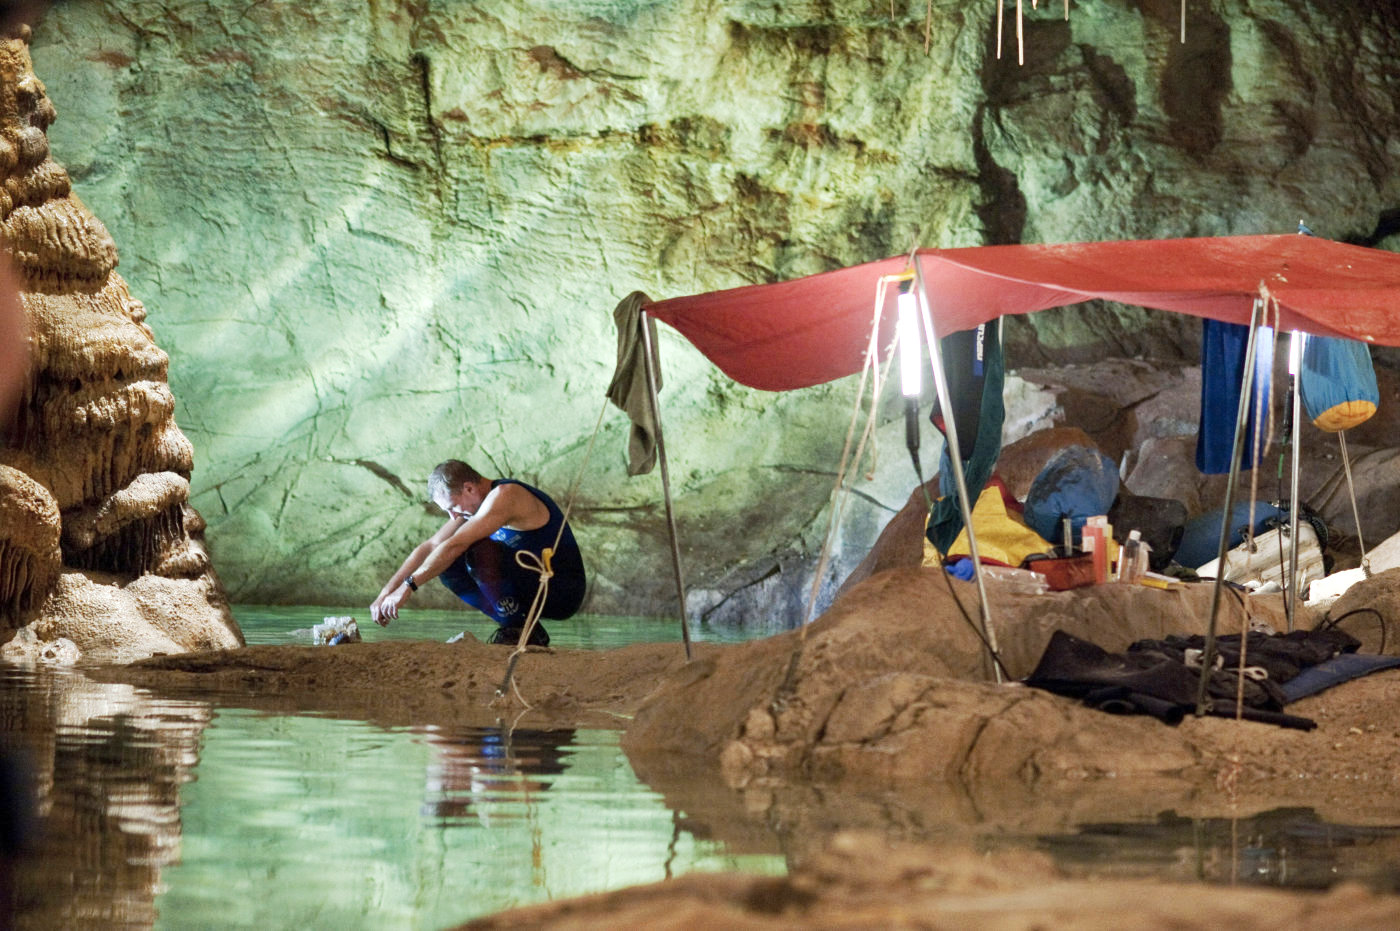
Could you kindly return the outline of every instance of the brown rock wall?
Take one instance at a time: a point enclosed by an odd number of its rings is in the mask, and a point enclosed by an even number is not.
[[[117,249],[103,226],[72,193],[65,171],[50,158],[45,132],[55,113],[30,65],[25,35],[0,41],[0,167],[5,171],[0,206],[0,236],[17,277],[20,300],[28,326],[29,377],[0,449],[0,608],[0,637],[26,626],[44,641],[65,637],[93,657],[126,657],[241,644],[242,640],[202,544],[203,522],[188,504],[192,448],[173,420],[174,400],[166,381],[168,357],[155,343],[142,307],[116,273]]]

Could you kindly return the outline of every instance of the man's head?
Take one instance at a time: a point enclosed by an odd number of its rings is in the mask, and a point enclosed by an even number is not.
[[[428,478],[428,489],[431,500],[445,511],[456,516],[470,516],[479,506],[489,489],[489,481],[469,465],[459,460],[451,459],[438,464]]]

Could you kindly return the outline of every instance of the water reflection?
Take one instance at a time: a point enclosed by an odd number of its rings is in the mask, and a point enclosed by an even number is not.
[[[1185,818],[1168,811],[1152,823],[1090,824],[1069,835],[1039,838],[1037,844],[1065,868],[1098,876],[1142,876],[1232,884],[1252,884],[1323,890],[1345,880],[1361,882],[1378,892],[1400,892],[1400,827],[1327,823],[1309,808],[1286,808],[1234,819]]]
[[[624,760],[614,730],[534,731],[504,727],[383,729],[360,722],[305,716],[273,716],[222,708],[204,741],[198,779],[183,791],[184,844],[181,862],[164,870],[158,927],[273,926],[440,928],[514,906],[660,880],[667,870],[755,868],[716,844],[685,836],[676,843],[670,814],[656,794],[639,783]]]
[[[0,668],[0,744],[9,759],[28,758],[39,833],[15,865],[14,895],[0,912],[0,928],[242,927],[439,928],[524,904],[610,890],[700,870],[732,869],[780,875],[786,867],[763,802],[750,811],[714,772],[696,773],[689,762],[637,776],[619,747],[617,730],[533,729],[501,722],[489,727],[385,727],[330,716],[266,714],[235,706],[239,695],[167,699],[127,686],[92,682],[76,670]],[[1326,824],[1310,811],[1290,810],[1231,820],[1186,819],[1169,813],[1149,824],[1087,825],[1071,835],[986,839],[989,846],[1030,846],[1049,851],[1066,870],[1081,874],[1324,887],[1349,878],[1385,891],[1400,891],[1400,829]],[[853,800],[818,831],[778,824],[790,849],[859,817]]]
[[[149,927],[155,919],[154,901],[162,868],[180,857],[179,795],[197,761],[200,736],[211,720],[212,708],[204,702],[158,700],[129,686],[95,683],[76,672],[61,669],[0,667],[0,733],[8,759],[21,762],[28,780],[35,826],[14,866],[5,926],[19,928]]]
[[[219,704],[233,696],[167,700],[129,686],[92,682],[78,670],[0,668],[0,741],[6,761],[26,758],[31,785],[15,795],[32,798],[36,829],[15,865],[12,897],[0,912],[0,927],[84,929],[234,927],[438,928],[515,906],[645,883],[693,870],[738,869],[781,874],[783,858],[731,855],[722,843],[687,834],[661,798],[632,774],[614,731],[496,727],[418,727],[388,730],[363,722],[316,715],[272,715]]]
[[[576,734],[574,729],[531,730],[527,729],[463,727],[449,728],[428,727],[412,731],[423,736],[434,752],[427,768],[426,793],[422,812],[443,825],[470,819],[486,826],[523,816],[530,811],[537,794],[549,789],[553,777],[562,773]]]

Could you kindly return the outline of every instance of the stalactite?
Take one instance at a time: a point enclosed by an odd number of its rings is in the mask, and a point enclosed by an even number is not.
[[[117,262],[115,246],[106,230],[74,197],[50,200],[39,207],[27,206],[17,207],[4,222],[0,229],[9,244],[13,263],[31,291],[72,290],[77,285],[99,286],[105,282]]]
[[[15,618],[33,609],[46,596],[61,568],[59,544],[59,513],[56,502],[40,484],[16,469],[0,465],[0,614]]]
[[[61,295],[27,292],[24,301],[31,323],[31,353],[35,371],[59,383],[75,378],[85,381],[110,377],[118,370],[132,380],[166,381],[169,357],[152,342],[149,329],[129,309],[134,302],[119,276],[112,275],[102,290]]]
[[[180,507],[188,497],[188,480],[176,473],[148,473],[140,476],[125,487],[95,504],[86,504],[79,508],[64,513],[62,536],[65,551],[71,553],[89,550],[105,539],[120,535],[131,524],[149,520],[173,507]]]
[[[209,560],[207,552],[202,547],[186,537],[174,541],[157,563],[150,569],[152,573],[171,578],[196,578],[209,569]],[[185,532],[190,533],[187,526]]]
[[[153,516],[128,523],[112,534],[95,541],[90,547],[80,550],[70,550],[65,546],[65,562],[83,569],[139,575],[153,571],[164,559],[167,553],[185,540],[185,535],[180,503],[174,503]]]
[[[35,574],[34,557],[28,552],[0,540],[0,567],[4,567],[3,577],[0,577],[0,613],[17,616],[33,608],[40,594],[31,583]]]

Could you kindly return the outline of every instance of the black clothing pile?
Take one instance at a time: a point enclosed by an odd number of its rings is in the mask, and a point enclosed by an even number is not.
[[[1205,638],[1200,636],[1172,636],[1162,640],[1139,640],[1122,653],[1112,654],[1089,642],[1055,630],[1035,670],[1024,680],[1027,685],[1082,700],[1093,708],[1120,714],[1149,714],[1173,726],[1196,708]],[[1360,642],[1336,628],[1318,631],[1295,631],[1285,634],[1250,633],[1244,641],[1245,669],[1240,675],[1241,636],[1235,635],[1216,637],[1215,660],[1207,680],[1208,714],[1235,717],[1236,699],[1243,678],[1243,718],[1311,731],[1317,724],[1309,719],[1282,712],[1291,699],[1283,686],[1304,671],[1357,651]],[[1400,657],[1377,657],[1385,662],[1345,678],[1400,663]]]

